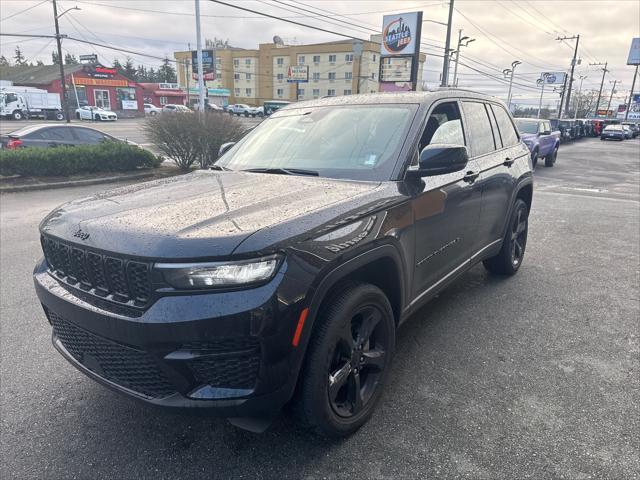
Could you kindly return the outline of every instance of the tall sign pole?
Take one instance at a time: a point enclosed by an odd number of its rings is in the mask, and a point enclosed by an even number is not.
[[[447,28],[446,36],[445,49],[443,59],[443,65],[441,86],[444,87],[448,86],[449,60],[450,45],[452,24],[452,19],[454,7],[454,0],[449,0],[449,10]]]
[[[561,98],[558,109],[558,119],[562,119],[562,115],[564,102],[565,95],[567,84],[567,75],[565,72],[564,80],[561,92]]]
[[[635,69],[633,77],[632,84],[625,114],[625,120],[627,120],[633,99],[636,79],[638,75],[638,68],[640,64],[640,37],[632,38],[632,41],[627,61],[627,65],[635,65]]]
[[[196,27],[197,41],[197,50],[198,72],[199,105],[199,111],[203,114],[205,110],[204,105],[205,93],[204,89],[203,58],[202,52],[201,33],[200,8],[200,0],[195,0]]]
[[[633,97],[634,93],[636,78],[638,75],[638,66],[640,65],[636,65],[635,71],[634,74],[630,93],[625,114],[625,120],[627,120]]]

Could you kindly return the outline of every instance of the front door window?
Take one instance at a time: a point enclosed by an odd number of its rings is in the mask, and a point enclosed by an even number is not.
[[[110,105],[109,90],[94,90],[95,106],[101,108],[108,110],[112,107]]]

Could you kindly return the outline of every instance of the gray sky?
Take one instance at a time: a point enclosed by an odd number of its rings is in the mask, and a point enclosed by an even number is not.
[[[555,40],[557,36],[580,34],[579,56],[583,61],[576,69],[576,75],[586,75],[583,90],[598,89],[603,71],[588,64],[608,61],[610,71],[605,82],[605,92],[610,92],[610,79],[622,82],[612,104],[617,105],[629,93],[634,69],[626,64],[631,38],[640,36],[640,0],[565,1],[561,0],[455,0],[454,25],[452,40],[454,48],[459,29],[477,40],[462,50],[461,61],[477,70],[497,76],[516,59],[523,62],[516,70],[513,102],[520,104],[537,104],[539,93],[533,87],[541,71],[562,71],[568,69],[573,52],[572,41],[562,43]],[[124,48],[172,58],[173,51],[195,46],[194,2],[190,0],[59,0],[59,11],[78,5],[82,10],[68,13],[60,19],[61,33]],[[383,13],[423,10],[425,19],[447,22],[448,4],[434,0],[282,0],[292,12],[272,0],[226,0],[241,6],[362,38],[380,29]],[[232,46],[255,48],[258,43],[268,43],[276,33],[286,40],[309,43],[337,40],[341,37],[271,19],[210,2],[201,0],[202,25],[204,37],[228,39]],[[0,0],[0,31],[4,33],[53,34],[52,2],[38,0]],[[428,22],[423,25],[423,50],[427,55],[424,76],[430,87],[439,83],[446,27]],[[19,44],[27,59],[35,62],[38,58],[50,64],[55,44],[51,39],[24,39],[0,37],[0,53],[8,58],[13,57],[15,47]],[[461,65],[459,85],[506,97],[507,85]],[[67,40],[63,42],[64,49],[76,55],[97,52],[102,63],[109,64],[116,58],[124,59],[126,54]],[[295,9],[309,6],[349,17],[321,18]],[[156,67],[160,61],[130,54],[135,62]],[[545,103],[556,103],[557,95],[545,89]],[[11,16],[32,6],[32,10]],[[640,91],[640,81],[636,81],[636,92]]]

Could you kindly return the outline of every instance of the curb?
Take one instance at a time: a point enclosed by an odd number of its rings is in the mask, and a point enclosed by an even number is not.
[[[156,176],[158,172],[145,172],[133,175],[123,176],[104,177],[89,179],[66,181],[67,182],[44,183],[19,186],[0,187],[0,193],[22,192],[27,191],[44,190],[80,186],[85,186],[110,183],[121,181],[134,180],[143,179]]]

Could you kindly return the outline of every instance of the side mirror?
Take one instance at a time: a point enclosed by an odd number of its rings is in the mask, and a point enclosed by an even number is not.
[[[221,156],[233,146],[235,145],[235,142],[229,142],[222,144],[219,149],[218,156]]]
[[[467,148],[461,145],[432,144],[427,146],[420,152],[419,163],[419,167],[408,170],[409,176],[416,177],[421,177],[439,175],[456,172],[465,169],[469,159]]]
[[[551,133],[551,131],[547,130],[544,131],[539,134],[542,135],[550,135]]]

